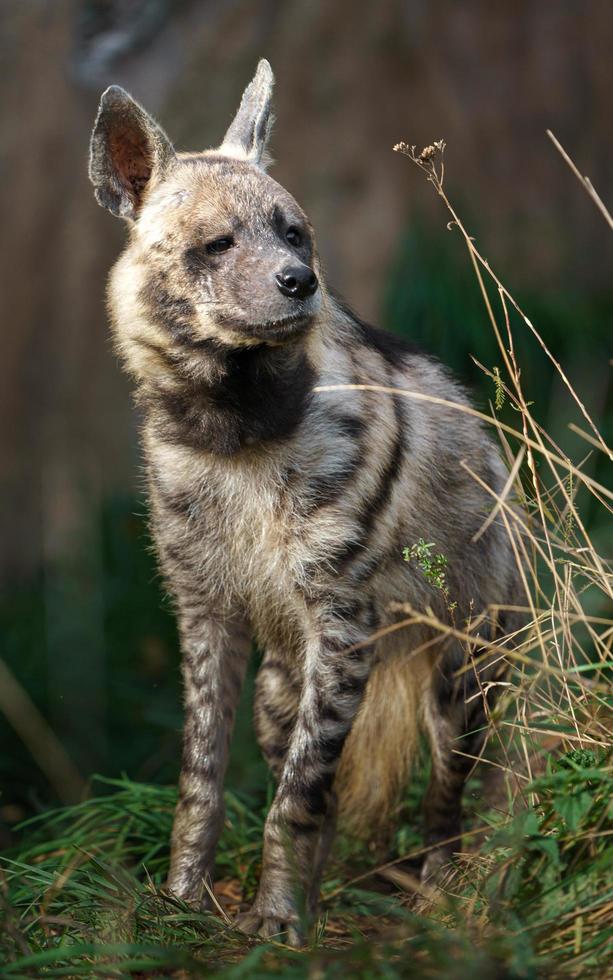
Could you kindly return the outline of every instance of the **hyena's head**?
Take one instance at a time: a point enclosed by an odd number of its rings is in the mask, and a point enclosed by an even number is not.
[[[318,262],[311,225],[294,198],[265,172],[266,146],[271,124],[272,71],[267,61],[262,60],[219,149],[196,153],[176,153],[165,133],[125,91],[114,85],[103,94],[91,142],[90,173],[98,202],[131,225],[128,244],[109,281],[110,305],[118,340],[137,374],[140,358],[131,358],[129,349],[140,342],[150,350],[168,351],[217,345],[288,344],[307,333],[321,305]]]

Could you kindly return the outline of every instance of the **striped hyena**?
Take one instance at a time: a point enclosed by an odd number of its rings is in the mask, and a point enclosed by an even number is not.
[[[135,382],[144,419],[143,434],[153,531],[163,572],[176,602],[183,652],[185,727],[179,798],[173,830],[169,889],[188,901],[204,901],[223,818],[223,783],[235,713],[253,638],[264,653],[256,684],[255,727],[261,747],[278,783],[265,826],[261,880],[252,908],[239,919],[242,928],[267,936],[284,931],[293,944],[301,940],[302,909],[316,908],[319,880],[333,835],[337,808],[348,825],[375,835],[408,779],[419,722],[430,739],[433,765],[425,803],[426,879],[449,858],[459,838],[462,788],[483,742],[496,658],[464,672],[465,652],[456,634],[481,616],[479,634],[484,641],[500,640],[501,621],[490,610],[514,604],[516,584],[515,561],[504,510],[478,535],[505,483],[506,471],[456,381],[436,361],[360,320],[335,297],[323,280],[310,221],[289,193],[265,173],[273,78],[269,64],[262,60],[219,149],[177,154],[162,129],[119,87],[104,92],[91,142],[90,174],[99,203],[128,222],[130,238],[109,279],[109,307],[118,351]],[[434,542],[447,559],[446,589],[436,588],[416,561],[403,561],[403,549],[422,539]],[[428,614],[406,629],[387,629],[401,618],[394,602]],[[328,390],[338,385],[377,386],[413,392],[413,398],[362,388]],[[435,619],[455,622],[455,635],[436,632]]]

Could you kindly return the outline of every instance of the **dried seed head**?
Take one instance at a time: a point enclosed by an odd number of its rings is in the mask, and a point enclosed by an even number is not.
[[[417,158],[422,162],[427,162],[438,153],[443,153],[445,146],[444,140],[439,140],[425,147],[421,152]]]
[[[445,142],[441,139],[426,147],[419,151],[415,145],[409,145],[404,142],[399,142],[393,147],[394,151],[402,153],[418,164],[428,163],[438,153],[442,154],[445,148]]]
[[[425,162],[431,159],[436,153],[436,149],[434,145],[429,145],[422,150],[419,155],[419,161]]]

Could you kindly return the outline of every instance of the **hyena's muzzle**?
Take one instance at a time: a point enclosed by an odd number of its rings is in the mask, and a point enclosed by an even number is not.
[[[318,280],[314,272],[309,266],[302,264],[298,265],[285,266],[282,271],[276,274],[275,278],[278,288],[283,295],[298,300],[303,300],[314,295],[318,288]]]

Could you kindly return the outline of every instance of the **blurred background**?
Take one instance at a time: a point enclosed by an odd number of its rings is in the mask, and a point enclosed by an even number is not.
[[[124,225],[96,205],[86,174],[88,140],[100,93],[110,83],[120,83],[157,116],[179,149],[200,149],[219,143],[260,56],[269,57],[277,78],[274,176],[296,196],[313,220],[330,280],[361,314],[413,338],[454,367],[484,407],[494,391],[469,355],[491,368],[500,361],[466,252],[441,203],[415,167],[391,149],[400,139],[421,146],[445,138],[446,189],[482,251],[540,330],[598,422],[611,428],[610,369],[613,305],[610,230],[544,134],[551,128],[609,205],[613,200],[613,128],[611,124],[613,9],[607,0],[579,4],[570,0],[473,0],[379,0],[372,2],[293,0],[2,0],[0,109],[2,336],[0,371],[0,821],[0,843],[17,820],[53,802],[76,800],[92,772],[171,782],[178,771],[181,717],[177,642],[169,602],[161,592],[149,543],[138,440],[138,418],[110,345],[104,306],[105,278],[124,241]],[[516,330],[525,390],[538,417],[577,462],[590,448],[568,434],[571,406],[542,353],[518,320]],[[262,787],[262,764],[250,738],[247,689],[230,779],[238,788]]]

